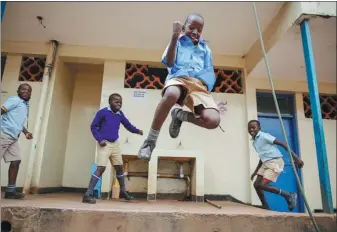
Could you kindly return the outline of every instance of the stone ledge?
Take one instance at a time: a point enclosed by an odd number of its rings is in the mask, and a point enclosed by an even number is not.
[[[132,210],[98,208],[94,205],[92,210],[87,209],[72,209],[33,207],[3,206],[1,214],[2,220],[7,220],[12,223],[13,231],[18,232],[25,232],[29,231],[40,232],[72,232],[76,231],[87,232],[97,231],[104,232],[150,232],[154,231],[159,232],[221,232],[225,231],[238,232],[274,232],[278,231],[291,232],[314,232],[310,219],[307,215],[301,214],[262,214],[222,213],[220,210],[215,213],[199,212],[165,212],[164,208],[161,212],[147,212],[138,209]],[[336,221],[336,215],[317,214],[316,217],[317,221],[321,228],[322,232],[334,232],[337,230]]]

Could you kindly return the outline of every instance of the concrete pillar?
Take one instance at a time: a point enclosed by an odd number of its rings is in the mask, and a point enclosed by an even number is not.
[[[245,95],[246,111],[247,119],[246,117],[246,122],[247,122],[254,119],[258,119],[257,107],[256,92],[256,88],[253,83],[254,83],[254,80],[250,79],[245,79]],[[250,140],[251,138],[247,131],[248,154],[249,166],[250,167],[249,172],[250,174],[254,172],[259,161],[259,159],[258,155],[254,149]],[[257,195],[252,183],[250,185],[250,199],[252,200],[249,202],[255,205],[261,205],[261,203]],[[250,175],[246,177],[250,179]]]
[[[314,56],[313,52],[310,32],[309,21],[305,19],[301,24],[301,32],[303,49],[306,68],[307,77],[309,92],[312,114],[314,131],[317,157],[319,174],[321,193],[323,207],[323,211],[327,213],[333,213],[333,205],[331,189],[329,171],[327,154],[326,149],[325,138],[322,118],[321,113],[321,108],[319,96],[319,92],[316,73]]]
[[[38,148],[39,145],[44,144],[45,140],[46,130],[46,126],[44,127],[42,126],[47,124],[48,118],[46,115],[46,107],[47,99],[51,99],[52,93],[50,90],[50,80],[56,56],[58,46],[58,42],[54,40],[50,41],[49,49],[47,54],[46,61],[42,83],[41,93],[37,111],[36,120],[33,131],[33,135],[32,144],[29,155],[28,166],[24,185],[23,190],[24,193],[29,193],[32,183],[38,188],[38,182],[40,175],[41,168],[43,156],[43,150]]]
[[[148,201],[152,201],[156,200],[157,188],[157,182],[158,164],[158,156],[154,155],[153,155],[148,165],[148,182],[147,199]],[[154,152],[155,153],[156,149]]]

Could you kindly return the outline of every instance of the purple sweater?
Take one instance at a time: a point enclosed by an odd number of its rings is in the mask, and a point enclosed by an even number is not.
[[[117,113],[114,113],[110,108],[109,106],[98,111],[91,125],[91,131],[95,139],[99,142],[103,141],[101,140],[106,140],[112,142],[116,141],[119,137],[119,133],[120,123],[122,123],[127,130],[133,133],[137,133],[140,131],[134,126],[133,126],[125,116],[122,111],[118,111]]]

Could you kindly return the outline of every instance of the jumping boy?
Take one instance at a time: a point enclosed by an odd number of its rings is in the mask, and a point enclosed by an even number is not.
[[[8,183],[7,190],[5,194],[4,198],[9,199],[20,199],[24,198],[24,194],[16,191],[16,181],[19,168],[21,161],[20,151],[19,146],[18,140],[22,131],[28,140],[33,138],[32,134],[24,127],[25,121],[27,120],[28,116],[29,107],[28,103],[31,97],[32,89],[30,85],[25,83],[19,86],[17,92],[18,96],[13,96],[8,98],[6,102],[2,105],[1,110],[1,155],[4,159],[6,163],[10,162],[8,174]]]
[[[252,138],[254,148],[258,154],[260,158],[260,160],[254,172],[251,176],[251,181],[257,174],[257,177],[254,183],[254,187],[261,202],[264,209],[270,209],[264,195],[264,191],[266,191],[283,196],[287,202],[289,210],[293,210],[296,206],[297,200],[297,193],[290,193],[286,191],[269,185],[270,182],[276,182],[280,174],[283,170],[284,166],[283,156],[277,146],[278,145],[282,147],[287,150],[287,145],[277,139],[273,136],[267,133],[261,131],[260,121],[256,120],[251,120],[248,124],[248,131]],[[304,164],[302,160],[292,151],[292,156],[295,162],[295,164],[298,168],[302,168]]]
[[[127,193],[125,186],[123,163],[123,161],[118,141],[120,124],[121,122],[125,128],[132,133],[143,135],[143,131],[138,129],[130,123],[121,110],[122,104],[122,98],[120,94],[116,93],[109,96],[109,107],[107,107],[98,111],[91,125],[91,131],[94,137],[97,141],[99,145],[97,160],[97,170],[92,174],[88,189],[83,197],[82,203],[96,204],[96,201],[93,196],[93,190],[99,180],[104,172],[109,159],[116,171],[116,175],[120,186],[120,198],[124,198],[131,201],[133,197]]]
[[[216,78],[214,72],[211,51],[204,40],[201,37],[204,25],[204,20],[202,16],[198,14],[190,14],[187,18],[184,25],[179,22],[173,22],[173,32],[171,40],[162,57],[162,63],[166,65],[168,70],[168,76],[162,94],[162,98],[157,107],[149,134],[138,152],[138,158],[145,160],[150,160],[153,151],[161,128],[171,109],[176,103],[182,106],[185,105],[193,112],[184,111],[178,108],[173,109],[171,113],[172,119],[169,128],[169,133],[172,138],[177,138],[179,134],[182,122],[189,122],[201,127],[208,129],[214,129],[218,127],[220,122],[220,117],[217,106],[210,93],[215,83]]]

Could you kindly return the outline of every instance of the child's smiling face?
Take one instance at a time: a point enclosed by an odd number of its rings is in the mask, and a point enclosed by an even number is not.
[[[109,103],[110,105],[110,109],[111,107],[112,111],[116,112],[120,110],[122,106],[122,98],[119,96],[113,96]]]
[[[258,122],[254,121],[250,122],[248,124],[248,133],[253,137],[255,137],[258,133],[260,130],[260,126]]]
[[[188,19],[184,26],[183,31],[184,31],[186,36],[187,36],[191,39],[194,44],[196,44],[198,43],[201,36],[203,30],[204,22],[202,18],[198,16],[192,15],[188,18]]]
[[[32,89],[30,85],[26,84],[21,84],[18,89],[17,92],[19,97],[26,101],[29,101],[31,97]]]

